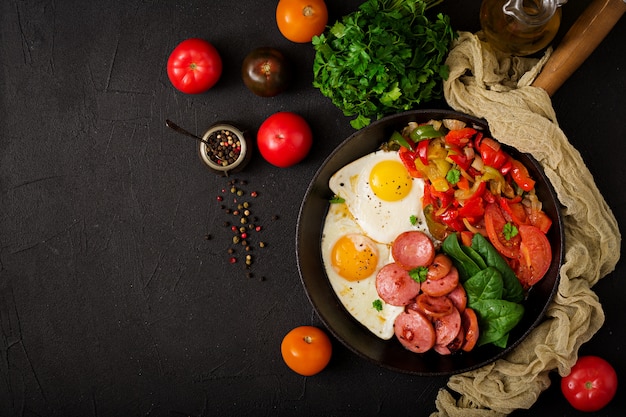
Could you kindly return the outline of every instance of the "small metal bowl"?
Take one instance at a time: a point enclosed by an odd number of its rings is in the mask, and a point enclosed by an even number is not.
[[[202,140],[211,144],[212,138],[215,134],[220,135],[222,131],[229,132],[233,134],[239,146],[234,148],[238,154],[235,160],[229,163],[221,162],[219,158],[213,155],[206,143],[199,141],[198,148],[198,153],[201,160],[211,171],[223,176],[227,176],[231,173],[240,172],[247,164],[251,158],[252,150],[249,144],[250,137],[248,133],[229,123],[221,122],[210,127],[204,134]],[[212,149],[217,151],[217,147]]]

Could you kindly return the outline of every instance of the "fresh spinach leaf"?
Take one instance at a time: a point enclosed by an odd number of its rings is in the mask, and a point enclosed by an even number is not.
[[[493,343],[500,347],[505,347],[508,340],[508,334],[519,322],[522,318],[524,313],[524,307],[520,304],[511,302],[504,300],[481,300],[473,304],[473,308],[478,316],[480,332],[478,343],[479,346],[484,344]]]
[[[468,304],[472,309],[476,303],[486,300],[498,300],[502,299],[503,289],[503,283],[501,275],[498,270],[492,267],[487,267],[486,269],[482,270],[464,282],[463,285],[466,291],[468,300]]]
[[[465,253],[468,256],[473,260],[480,269],[484,269],[488,266],[485,262],[485,261],[478,252],[477,252],[471,247],[464,245],[460,245],[461,248]]]
[[[509,265],[488,240],[478,233],[472,238],[472,248],[484,259],[486,264],[496,268],[501,273],[504,285],[503,299],[513,302],[520,302],[524,300],[524,290],[519,280]]]
[[[452,260],[458,271],[461,282],[464,282],[472,276],[480,272],[481,269],[472,258],[465,253],[458,241],[457,235],[453,233],[448,236],[442,243],[442,249]]]

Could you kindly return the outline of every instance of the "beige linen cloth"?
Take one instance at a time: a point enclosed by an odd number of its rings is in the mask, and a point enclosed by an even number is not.
[[[559,126],[548,93],[531,85],[547,59],[550,51],[541,59],[515,58],[496,52],[476,34],[461,32],[446,60],[450,70],[449,78],[444,84],[445,97],[449,105],[456,110],[486,119],[495,138],[524,152],[532,154],[541,164],[554,187],[561,203],[565,229],[565,257],[558,292],[548,309],[546,319],[508,356],[480,369],[451,377],[446,388],[441,389],[436,400],[437,411],[431,417],[488,417],[504,416],[517,409],[529,409],[550,383],[549,372],[556,370],[562,376],[567,375],[577,359],[579,347],[593,336],[604,323],[604,314],[598,298],[591,288],[600,279],[612,271],[619,259],[621,238],[616,219],[600,193],[579,152],[572,146]]]

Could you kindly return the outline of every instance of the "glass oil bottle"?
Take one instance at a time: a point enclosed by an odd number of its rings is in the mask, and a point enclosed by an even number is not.
[[[494,48],[511,55],[522,56],[530,55],[547,47],[554,38],[559,28],[561,20],[561,6],[568,0],[482,0],[480,12],[480,22],[486,39]]]

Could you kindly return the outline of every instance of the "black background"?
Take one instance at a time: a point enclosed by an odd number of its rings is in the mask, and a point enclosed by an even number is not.
[[[321,374],[306,379],[288,370],[280,358],[279,343],[288,330],[302,324],[321,325],[306,297],[298,275],[294,244],[297,211],[310,178],[333,148],[353,132],[348,119],[311,85],[314,50],[310,44],[293,44],[282,37],[275,26],[275,1],[52,1],[2,1],[0,19],[0,416],[62,416],[371,415],[427,415],[434,410],[434,398],[447,378],[424,378],[391,372],[359,358],[335,341],[333,361]],[[308,120],[316,137],[314,147],[304,162],[287,169],[274,168],[256,154],[245,171],[235,177],[248,183],[240,188],[259,194],[252,202],[267,248],[254,250],[253,277],[247,276],[242,263],[229,264],[230,231],[222,225],[228,218],[217,199],[229,181],[207,171],[196,155],[196,143],[166,128],[166,117],[198,134],[218,120],[231,120],[254,131],[266,117],[279,110],[298,112]],[[586,62],[552,98],[560,125],[584,158],[623,229],[626,223],[625,158],[626,26],[622,20]],[[207,93],[190,97],[173,89],[164,70],[170,51],[187,37],[204,37],[219,49],[225,68],[219,83]],[[624,261],[595,287],[606,312],[606,324],[580,352],[607,358],[625,376],[626,317]],[[272,99],[255,97],[240,80],[240,65],[246,53],[259,46],[279,47],[297,67],[297,77],[289,91]],[[614,402],[597,414],[576,413],[561,396],[556,375],[553,384],[530,410],[514,412],[514,416],[613,416],[626,408],[623,383]],[[448,13],[456,30],[478,31],[479,0],[446,0],[438,9]],[[557,42],[588,3],[580,0],[566,3]],[[328,1],[331,22],[355,9],[360,1]],[[446,106],[441,102],[425,103],[423,108]]]

